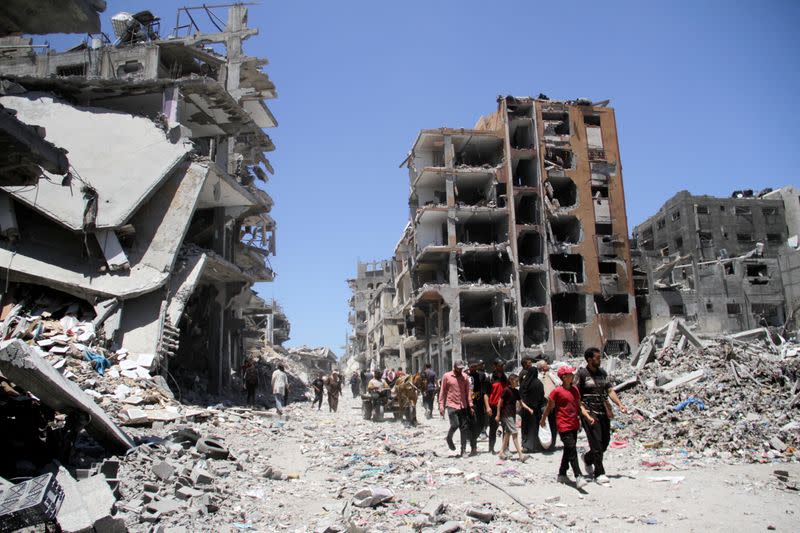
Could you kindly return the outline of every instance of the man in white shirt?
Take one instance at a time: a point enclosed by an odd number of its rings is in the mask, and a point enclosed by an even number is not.
[[[281,415],[283,414],[283,404],[285,396],[288,391],[288,379],[285,372],[285,368],[283,364],[278,364],[278,367],[272,374],[271,382],[272,386],[272,391],[278,413]]]

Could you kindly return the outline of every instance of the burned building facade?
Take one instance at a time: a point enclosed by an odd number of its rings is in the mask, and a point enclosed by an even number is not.
[[[255,184],[273,171],[264,153],[275,149],[264,129],[278,125],[264,101],[276,97],[275,87],[261,68],[267,61],[243,54],[242,43],[259,32],[247,26],[247,9],[241,4],[228,9],[227,24],[215,33],[202,32],[194,16],[186,26],[177,26],[169,37],[160,37],[158,19],[147,12],[114,15],[115,43],[94,37],[66,52],[34,53],[30,39],[4,37],[0,66],[3,89],[0,104],[20,120],[44,128],[49,142],[66,152],[70,167],[41,165],[46,174],[32,184],[5,183],[0,192],[0,218],[3,222],[0,261],[6,279],[15,291],[6,291],[6,298],[26,299],[26,287],[45,286],[93,305],[97,324],[110,349],[123,348],[131,353],[152,354],[162,370],[185,377],[189,382],[204,381],[213,392],[223,389],[247,352],[249,329],[262,327],[256,316],[269,310],[250,290],[254,283],[275,279],[267,258],[276,253],[272,198]]]
[[[736,191],[728,198],[692,195],[687,191],[681,191],[663,205],[656,214],[634,228],[633,235],[636,248],[634,255],[637,300],[643,333],[662,326],[676,316],[695,322],[702,332],[711,334],[736,332],[763,326],[783,326],[790,311],[785,303],[791,298],[792,276],[789,272],[796,256],[797,232],[793,217],[800,207],[800,199],[791,186],[777,191],[767,190],[755,196],[752,191]]]
[[[428,361],[439,371],[448,368],[454,359],[518,359],[524,355],[558,356],[594,345],[613,353],[626,352],[638,345],[632,275],[619,153],[613,108],[584,101],[551,101],[545,98],[499,98],[497,112],[482,118],[474,128],[421,130],[405,162],[410,178],[410,222],[395,250],[391,318],[403,317],[397,350],[402,365],[416,370]]]

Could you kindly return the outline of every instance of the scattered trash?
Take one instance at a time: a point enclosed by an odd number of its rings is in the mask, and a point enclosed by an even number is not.
[[[681,482],[685,479],[685,476],[662,476],[658,477],[647,477],[647,479],[652,482],[668,482],[672,484],[677,484]]]
[[[684,410],[687,406],[694,405],[701,411],[705,410],[705,403],[694,396],[690,396],[690,397],[683,401],[679,404],[673,407],[673,410],[679,412]]]
[[[394,492],[388,488],[378,487],[363,488],[354,494],[353,501],[353,505],[360,507],[374,507],[383,503],[390,501],[394,498]]]

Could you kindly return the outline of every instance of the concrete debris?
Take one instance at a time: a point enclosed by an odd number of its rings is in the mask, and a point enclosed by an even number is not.
[[[133,441],[110,418],[101,408],[74,383],[68,380],[53,367],[36,348],[31,347],[18,340],[0,342],[0,369],[3,375],[21,387],[35,395],[53,410],[67,414],[73,414],[85,419],[84,425],[93,436],[114,450],[124,452],[133,446]]]
[[[795,341],[779,339],[783,344],[775,345],[775,334],[766,328],[696,342],[691,340],[681,348],[675,336],[670,344],[660,344],[661,335],[669,341],[669,330],[674,328],[688,338],[682,321],[675,319],[667,327],[650,335],[650,345],[642,350],[629,368],[619,367],[613,376],[625,403],[637,413],[627,425],[618,429],[615,438],[639,441],[646,448],[666,450],[682,449],[694,453],[735,461],[795,461],[800,455],[800,426],[791,423],[796,416],[795,396],[800,376],[800,359]],[[699,405],[697,409],[683,408],[691,404]],[[644,364],[646,353],[652,354]]]

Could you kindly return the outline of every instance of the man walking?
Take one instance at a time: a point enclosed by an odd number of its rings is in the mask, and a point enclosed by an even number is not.
[[[336,412],[338,408],[339,395],[342,395],[342,380],[338,371],[334,369],[328,379],[327,384],[329,411]]]
[[[471,381],[471,393],[473,406],[477,406],[475,409],[475,416],[471,418],[471,425],[470,430],[472,447],[476,448],[478,438],[486,426],[487,422],[484,397],[487,393],[489,384],[486,375],[480,368],[483,362],[479,360],[470,362],[468,375]]]
[[[593,347],[586,350],[584,354],[586,365],[578,370],[576,376],[577,386],[584,406],[591,416],[582,418],[582,423],[591,450],[582,456],[589,477],[594,475],[597,482],[601,484],[606,484],[610,482],[605,473],[603,462],[603,456],[610,442],[610,421],[612,414],[609,399],[615,403],[623,413],[627,413],[627,409],[621,402],[608,379],[607,373],[600,367],[602,358],[601,350]]]
[[[258,383],[258,369],[252,360],[248,359],[244,364],[242,368],[245,388],[247,395],[246,404],[252,408],[255,404],[256,390]]]
[[[425,415],[427,419],[432,419],[433,403],[437,388],[437,379],[436,374],[432,369],[430,364],[426,364],[423,377],[425,382],[423,401],[425,408]]]
[[[272,374],[271,381],[273,397],[276,405],[276,409],[281,416],[283,413],[284,399],[287,394],[288,396],[288,378],[285,372],[285,368],[283,364],[279,362],[277,369]]]
[[[359,372],[353,372],[350,379],[351,392],[354,399],[359,396],[360,381]]]
[[[458,360],[453,363],[453,370],[443,375],[439,397],[439,410],[442,417],[447,413],[450,425],[446,439],[448,447],[452,450],[457,450],[452,438],[457,428],[460,434],[460,456],[464,455],[469,435],[469,418],[475,415],[469,388],[469,382],[463,371],[465,365],[463,361]],[[472,446],[470,456],[478,455],[476,449]]]
[[[519,391],[522,407],[520,411],[521,425],[521,436],[523,450],[527,453],[542,451],[542,447],[538,438],[538,426],[541,416],[544,403],[544,387],[538,376],[538,370],[533,364],[533,360],[529,355],[522,359],[523,370],[520,374],[520,382]]]
[[[324,374],[320,373],[316,379],[312,382],[312,386],[314,394],[314,399],[311,406],[313,410],[314,404],[318,404],[318,410],[320,410],[323,398],[324,382]]]
[[[491,378],[490,388],[488,393],[485,397],[485,411],[489,419],[489,452],[495,454],[495,447],[499,425],[497,418],[499,401],[508,384],[508,380],[504,371],[504,362],[500,359],[494,360],[494,369]]]

